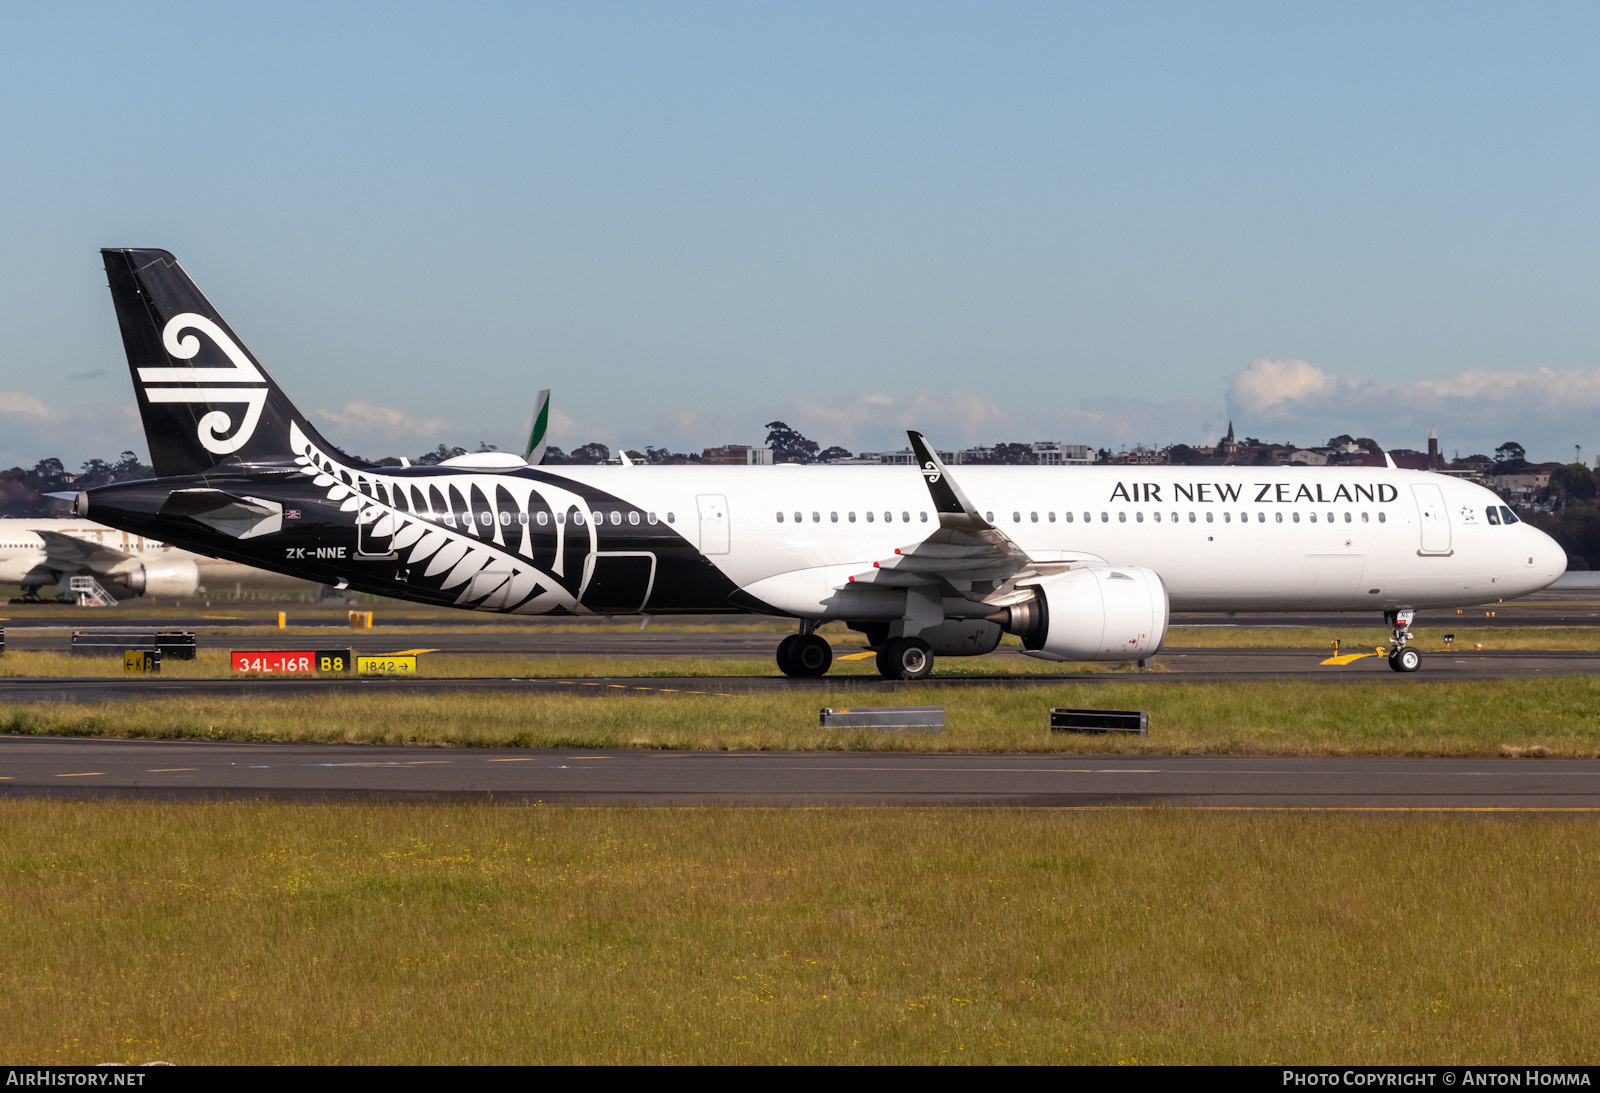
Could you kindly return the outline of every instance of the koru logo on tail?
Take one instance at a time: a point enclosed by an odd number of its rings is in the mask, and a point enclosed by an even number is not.
[[[231,363],[231,367],[150,367],[137,369],[147,398],[152,403],[233,403],[245,405],[244,418],[230,437],[233,421],[229,414],[217,408],[203,415],[198,422],[197,438],[208,451],[222,456],[236,451],[249,441],[258,425],[268,392],[265,377],[221,327],[206,317],[192,312],[175,315],[164,327],[162,335],[163,346],[172,357],[191,361],[200,351],[201,343],[194,334],[183,334],[187,330],[197,331],[214,341]],[[151,384],[184,384],[204,383],[208,386],[150,386]],[[209,386],[219,383],[233,386]]]
[[[929,461],[924,464],[923,473],[929,485],[937,484],[941,476],[934,462]]]

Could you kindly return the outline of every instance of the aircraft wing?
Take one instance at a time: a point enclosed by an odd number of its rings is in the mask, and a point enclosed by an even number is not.
[[[1005,533],[984,519],[954,480],[924,437],[912,430],[907,433],[939,519],[940,527],[921,542],[896,549],[893,556],[872,563],[873,569],[851,577],[847,583],[937,589],[943,594],[960,596],[997,607],[1030,595],[1015,588],[1019,581],[1071,568],[1073,562],[1036,562]]]
[[[43,566],[55,571],[86,570],[98,574],[108,574],[124,563],[135,559],[133,554],[58,532],[35,529],[34,533],[44,541],[46,555]]]

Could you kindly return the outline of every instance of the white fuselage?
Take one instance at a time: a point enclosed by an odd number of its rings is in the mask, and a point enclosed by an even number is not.
[[[80,519],[26,519],[0,518],[0,583],[39,587],[55,583],[64,575],[89,571],[100,577],[114,576],[131,567],[144,566],[153,570],[169,562],[192,562],[198,573],[197,587],[186,587],[193,582],[181,581],[183,587],[162,588],[165,595],[193,596],[200,589],[210,589],[219,593],[237,588],[259,591],[274,590],[303,590],[317,587],[305,581],[234,562],[207,557],[161,542]],[[50,563],[46,544],[36,531],[54,532],[125,554],[130,557],[104,565],[60,567]]]
[[[1086,561],[1146,567],[1162,576],[1174,610],[1349,610],[1457,606],[1512,598],[1546,587],[1565,571],[1566,555],[1549,536],[1524,523],[1503,522],[1500,499],[1485,488],[1444,475],[1383,468],[1214,467],[1130,466],[1071,468],[960,466],[950,471],[979,510],[1037,561]],[[561,467],[550,470],[604,490],[667,521],[742,588],[775,608],[804,617],[849,617],[850,609],[834,592],[874,563],[926,538],[938,526],[921,473],[913,467]]]

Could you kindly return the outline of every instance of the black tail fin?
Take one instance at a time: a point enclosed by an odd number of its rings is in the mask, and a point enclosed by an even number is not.
[[[283,461],[291,458],[290,425],[296,422],[307,435],[327,445],[233,333],[230,327],[169,252],[153,249],[105,249],[102,253],[155,473],[159,477],[201,474],[229,458],[246,463]]]

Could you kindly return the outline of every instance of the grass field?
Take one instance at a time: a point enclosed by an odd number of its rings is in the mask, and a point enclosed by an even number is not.
[[[12,705],[0,708],[0,733],[473,746],[767,750],[929,750],[959,752],[1086,752],[1278,755],[1600,756],[1600,677],[1550,677],[1530,680],[1478,680],[1420,684],[1370,683],[1058,683],[1016,688],[927,684],[900,688],[894,695],[778,692],[745,695],[621,690],[596,681],[594,698],[553,694],[357,695],[249,699],[165,698],[136,702]],[[840,732],[818,728],[819,707],[898,704],[944,705],[948,729],[943,734]],[[1052,706],[1139,709],[1149,711],[1149,736],[1050,734],[1046,711]]]
[[[656,810],[3,801],[0,853],[0,1056],[12,1063],[761,1063],[1547,1063],[1592,1061],[1600,964],[1591,926],[1600,855],[1594,820],[1161,812],[1084,813],[944,810]]]

